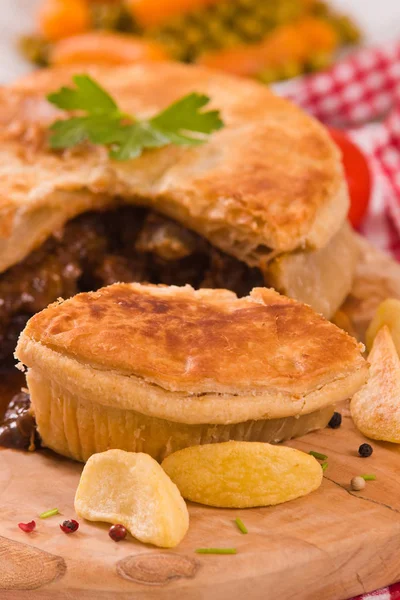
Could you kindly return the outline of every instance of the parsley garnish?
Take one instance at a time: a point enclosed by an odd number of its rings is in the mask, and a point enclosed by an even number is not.
[[[55,515],[60,514],[58,508],[54,508],[56,509],[51,509],[40,514],[38,518],[45,519]]]
[[[87,114],[56,121],[51,127],[50,146],[54,149],[63,149],[72,147],[86,141],[99,145],[107,145],[111,158],[118,160],[126,160],[139,157],[145,148],[159,148],[169,144],[194,146],[204,143],[212,132],[222,128],[224,124],[218,110],[202,111],[211,99],[207,96],[193,92],[175,102],[158,114],[147,120],[137,120],[134,116],[121,112],[113,98],[95,81],[87,75],[76,75],[72,78],[76,88],[64,87],[47,97],[50,102],[59,108],[68,111],[79,111]]]
[[[196,553],[203,554],[236,554],[237,550],[234,548],[199,548],[195,550]]]
[[[244,524],[242,520],[240,518],[236,518],[235,521],[236,524],[238,528],[243,534],[247,534],[248,532],[247,528]]]
[[[326,461],[328,458],[328,456],[318,452],[314,451],[309,451],[309,454],[317,459],[322,461]]]

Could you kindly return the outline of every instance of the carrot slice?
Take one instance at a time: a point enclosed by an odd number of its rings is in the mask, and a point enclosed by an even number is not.
[[[49,41],[56,41],[62,38],[81,33],[90,29],[91,19],[89,6],[87,0],[44,0],[39,8],[38,19],[40,33]]]
[[[291,61],[301,64],[305,64],[314,55],[320,52],[332,53],[337,47],[339,42],[337,34],[331,25],[325,21],[312,17],[306,17],[293,23],[279,27],[262,42],[255,45],[244,45],[233,48],[205,54],[199,58],[197,62],[206,66],[243,76],[255,76],[259,74],[266,68],[281,67]]]
[[[144,27],[154,27],[159,25],[173,16],[189,12],[193,12],[202,7],[217,3],[219,0],[126,0],[127,7],[135,19]]]
[[[309,53],[313,52],[332,52],[339,46],[339,38],[336,30],[331,24],[324,20],[312,17],[308,17],[301,20],[299,24],[299,34],[307,42],[307,49]]]
[[[97,31],[63,39],[56,43],[50,53],[50,63],[55,65],[82,64],[88,63],[114,65],[150,60],[158,61],[167,59],[167,55],[164,49],[156,43],[129,35]]]

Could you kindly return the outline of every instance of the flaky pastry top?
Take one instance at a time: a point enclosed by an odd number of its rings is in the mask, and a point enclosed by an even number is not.
[[[133,284],[115,284],[95,292],[79,294],[73,298],[50,306],[30,319],[19,341],[20,349],[28,340],[96,369],[136,377],[169,391],[182,391],[198,395],[210,393],[248,394],[274,390],[299,398],[328,384],[345,379],[357,371],[367,371],[366,363],[361,354],[361,345],[353,338],[308,307],[287,298],[270,289],[256,287],[248,297],[238,299],[234,293],[223,290],[194,290],[189,286],[182,287]],[[24,360],[23,354],[17,349],[17,356]]]

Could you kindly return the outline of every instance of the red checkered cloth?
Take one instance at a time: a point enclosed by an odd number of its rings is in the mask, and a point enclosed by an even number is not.
[[[355,598],[354,600],[400,600],[400,582],[387,588],[368,594]]]
[[[342,61],[335,64],[330,70],[285,84],[279,91],[325,123],[340,128],[347,129],[352,139],[360,145],[369,158],[374,178],[373,196],[369,214],[362,228],[363,233],[376,245],[388,251],[400,260],[400,42],[376,48],[364,48]]]
[[[387,251],[400,260],[400,43],[393,43],[379,48],[364,48],[347,58],[337,63],[328,71],[289,82],[277,90],[325,123],[335,127],[346,129],[354,141],[359,144],[369,159],[374,181],[372,199],[369,213],[362,226],[361,231],[375,245]],[[359,597],[353,600],[400,600],[400,582],[382,590]]]

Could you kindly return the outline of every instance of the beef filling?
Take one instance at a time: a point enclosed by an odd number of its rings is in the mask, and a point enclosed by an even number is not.
[[[8,406],[4,415],[0,421],[0,446],[17,449],[26,450],[30,449],[33,450],[40,447],[40,439],[36,427],[35,417],[30,413],[30,396],[24,392],[18,392],[12,399]]]
[[[22,262],[12,267],[0,276],[0,362],[4,363],[11,360],[18,336],[30,317],[60,297],[65,299],[79,292],[93,290],[117,282],[144,282],[180,285],[189,284],[196,288],[206,287],[230,289],[240,296],[247,295],[253,287],[265,285],[259,269],[253,269],[213,247],[205,240],[177,223],[147,209],[136,207],[121,207],[111,211],[85,213],[66,224],[62,231],[56,233]]]

